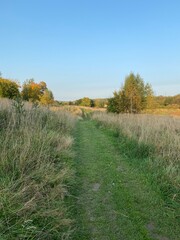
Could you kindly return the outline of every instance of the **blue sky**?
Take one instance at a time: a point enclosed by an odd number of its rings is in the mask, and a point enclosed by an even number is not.
[[[45,81],[54,94],[56,99],[61,100],[71,100],[80,98],[86,96],[93,98],[100,97],[108,97],[112,96],[112,92],[120,88],[126,75],[132,71],[141,75],[145,82],[149,82],[157,95],[172,95],[180,93],[180,0],[80,0],[0,0],[0,67],[3,77],[16,79],[23,83],[26,79],[33,78],[38,82]]]

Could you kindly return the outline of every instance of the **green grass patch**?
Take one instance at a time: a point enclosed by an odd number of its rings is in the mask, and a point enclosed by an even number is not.
[[[160,189],[149,167],[149,153],[154,150],[147,146],[136,144],[138,142],[130,141],[125,137],[113,131],[97,125],[96,122],[87,120],[78,122],[75,134],[75,144],[74,149],[76,152],[75,162],[76,174],[76,185],[74,193],[76,197],[75,204],[74,217],[76,220],[76,228],[73,239],[111,239],[136,240],[169,239],[178,240],[179,236],[179,223],[177,217],[177,213],[174,208],[168,207],[167,202],[163,197]]]
[[[180,196],[180,192],[179,188],[175,185],[172,184],[166,176],[165,173],[164,169],[162,167],[162,162],[164,161],[161,156],[156,156],[155,151],[155,146],[151,145],[148,145],[142,142],[141,143],[137,142],[137,140],[130,138],[129,138],[119,131],[115,130],[110,130],[108,131],[112,131],[112,135],[117,139],[116,144],[116,145],[119,150],[121,154],[123,154],[129,163],[129,164],[138,169],[148,178],[150,183],[159,191],[166,203],[168,207],[170,207],[177,211],[177,217],[179,213]],[[158,162],[157,160],[158,157]],[[159,165],[158,163],[159,160]]]

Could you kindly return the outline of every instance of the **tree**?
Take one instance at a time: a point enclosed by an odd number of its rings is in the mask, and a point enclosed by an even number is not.
[[[94,107],[100,108],[104,108],[107,104],[107,99],[94,99]]]
[[[94,101],[91,99],[87,97],[84,97],[84,98],[76,100],[75,103],[75,105],[82,106],[90,107],[94,107]]]
[[[82,106],[91,107],[91,101],[88,97],[84,97],[81,101],[80,105]]]
[[[110,98],[108,100],[107,111],[110,112],[115,113],[119,113],[117,110],[117,103],[115,97]]]
[[[145,95],[144,84],[143,79],[139,76],[141,75],[136,75],[136,76],[132,73],[130,73],[130,75],[126,77],[123,90],[126,98],[127,111],[131,113],[134,113],[139,112],[144,108],[145,100]]]
[[[175,104],[179,105],[179,109],[180,107],[180,94],[179,94],[173,97],[173,104]]]
[[[47,86],[45,82],[41,81],[39,84],[40,90],[40,94],[41,92],[42,96],[47,89]]]
[[[75,101],[75,105],[79,106],[80,104],[81,106],[82,99],[79,99]]]
[[[118,113],[123,112],[127,112],[127,101],[124,90],[122,89],[118,92],[116,91],[112,94],[114,95],[113,98],[108,99],[107,111],[110,112]]]
[[[19,87],[20,87],[17,82],[7,79],[3,79],[5,78],[0,77],[0,97],[12,99],[19,97],[20,97]]]
[[[155,102],[154,93],[150,84],[147,83],[145,87],[146,104],[146,109],[153,109],[155,106]]]
[[[113,94],[113,98],[109,99],[107,110],[111,112],[115,112],[118,113],[122,112],[129,113],[138,113],[142,110],[147,107],[147,103],[149,107],[150,105],[150,98],[152,101],[153,93],[153,92],[150,85],[148,84],[145,85],[143,80],[140,76],[139,74],[135,75],[131,72],[125,79],[124,85],[122,87],[117,93],[116,90]]]
[[[94,107],[95,105],[95,103],[93,99],[90,99],[90,107]]]
[[[34,102],[40,101],[40,100],[47,88],[46,83],[44,82],[40,82],[39,84],[34,82],[34,79],[29,79],[24,82],[22,92],[21,92],[23,100]]]
[[[48,90],[47,88],[44,92],[44,93],[41,98],[40,100],[41,104],[46,105],[51,105],[54,101],[54,97],[52,91]]]

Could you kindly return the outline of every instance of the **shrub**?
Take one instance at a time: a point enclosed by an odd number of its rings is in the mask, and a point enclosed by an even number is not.
[[[7,98],[11,99],[19,97],[20,95],[19,89],[19,85],[15,82],[11,80],[2,78],[0,76],[0,97]]]

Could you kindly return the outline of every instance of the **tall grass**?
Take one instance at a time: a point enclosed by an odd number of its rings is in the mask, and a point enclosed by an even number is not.
[[[11,102],[5,100],[0,102],[0,239],[6,240],[13,239],[67,239],[70,233],[72,220],[70,219],[66,205],[65,200],[68,195],[68,184],[71,182],[73,174],[68,161],[71,155],[71,145],[73,141],[71,135],[71,131],[74,126],[76,119],[69,113],[61,111],[56,112],[52,112],[46,109],[34,108],[31,106],[20,106],[21,111],[18,110],[18,106],[13,106]]]
[[[140,114],[142,115],[120,114],[119,115],[113,114],[109,114],[100,112],[98,113],[94,113],[92,118],[107,127],[113,129],[130,140],[136,141],[138,146],[142,145],[147,146],[146,151],[149,157],[149,164],[153,169],[156,174],[159,172],[159,176],[162,176],[161,181],[165,181],[169,184],[179,190],[180,184],[180,118],[176,118],[168,116],[159,116]]]
[[[104,108],[96,108],[92,107],[78,106],[69,105],[65,105],[63,106],[55,107],[51,107],[52,112],[53,111],[56,111],[61,110],[71,112],[71,113],[76,115],[80,117],[84,117],[84,114],[89,114],[96,111],[101,111],[103,112],[107,110]]]

